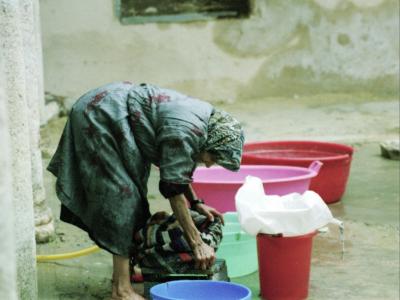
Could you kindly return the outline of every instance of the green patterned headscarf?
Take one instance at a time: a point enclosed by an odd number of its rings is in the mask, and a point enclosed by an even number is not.
[[[216,163],[225,168],[234,171],[239,171],[244,141],[244,134],[240,123],[226,112],[216,109],[215,109],[209,120],[208,127],[208,136],[203,150],[215,155]]]

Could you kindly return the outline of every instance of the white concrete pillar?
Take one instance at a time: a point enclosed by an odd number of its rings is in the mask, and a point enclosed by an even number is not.
[[[13,211],[12,200],[11,162],[9,133],[8,128],[8,118],[6,108],[6,99],[4,87],[4,78],[3,74],[4,70],[1,64],[1,53],[0,56],[0,145],[1,149],[0,162],[0,239],[1,243],[0,258],[0,299],[17,300],[16,271],[16,265],[14,233],[14,221],[12,211]],[[0,47],[0,53],[2,51]]]
[[[38,82],[39,104],[40,120],[41,120],[40,124],[43,125],[47,122],[44,115],[45,107],[44,80],[44,76],[43,55],[43,50],[41,30],[40,11],[40,7],[39,0],[33,0],[33,9],[34,25],[34,29],[36,41],[37,52],[38,74]]]
[[[42,159],[40,147],[40,105],[44,95],[40,95],[44,90],[40,90],[41,80],[38,78],[42,75],[40,71],[42,67],[39,54],[38,36],[37,29],[37,18],[34,14],[39,11],[37,9],[38,4],[34,5],[35,0],[19,0],[20,6],[21,31],[22,35],[24,50],[25,72],[25,92],[27,104],[29,108],[28,112],[30,133],[31,169],[32,167],[32,183],[35,223],[35,233],[37,242],[48,242],[54,235],[54,224],[50,208],[46,204],[46,197],[43,180]]]
[[[23,300],[27,299],[32,300],[37,299],[36,259],[36,250],[34,230],[34,225],[31,164],[30,141],[29,118],[28,109],[26,100],[25,71],[23,43],[20,26],[21,22],[18,0],[0,0],[0,43],[2,50],[1,54],[4,65],[6,95],[12,158],[11,162],[12,170],[13,199],[15,240],[15,247],[17,263],[17,277],[18,297]]]

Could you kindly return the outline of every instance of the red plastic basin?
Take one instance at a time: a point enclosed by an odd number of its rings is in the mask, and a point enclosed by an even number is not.
[[[346,145],[334,143],[310,141],[277,141],[275,142],[263,142],[247,143],[244,147],[244,151],[242,161],[242,165],[285,165],[292,166],[307,167],[311,162],[316,160],[321,161],[323,165],[318,175],[311,182],[310,189],[316,192],[323,198],[326,203],[333,203],[340,200],[345,191],[349,175],[353,151],[352,147]]]

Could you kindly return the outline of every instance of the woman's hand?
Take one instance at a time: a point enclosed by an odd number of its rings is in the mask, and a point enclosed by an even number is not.
[[[200,233],[197,229],[189,213],[189,210],[186,203],[186,199],[183,194],[179,194],[170,198],[171,207],[184,232],[185,237],[188,243],[193,251],[195,262],[195,266],[200,269],[205,270],[210,267],[214,263],[215,259],[215,253],[213,248],[204,243],[201,238]]]
[[[203,242],[200,243],[200,244],[192,246],[192,249],[194,254],[195,264],[195,268],[198,269],[205,270],[211,267],[214,263],[216,258],[214,249]]]
[[[211,207],[204,204],[200,204],[200,203],[195,205],[194,209],[201,214],[205,216],[209,219],[210,223],[214,221],[214,217],[216,217],[220,219],[222,224],[224,225],[224,219],[222,214],[214,208]]]

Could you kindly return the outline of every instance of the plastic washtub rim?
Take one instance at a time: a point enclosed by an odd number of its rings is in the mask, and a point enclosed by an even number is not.
[[[175,281],[171,281],[163,283],[158,284],[154,286],[150,289],[150,293],[152,297],[153,296],[160,298],[158,299],[166,299],[164,300],[172,299],[174,299],[170,297],[168,298],[164,296],[160,296],[159,294],[160,292],[161,286],[166,285],[178,285],[188,283],[203,283],[206,281],[211,285],[218,285],[235,286],[243,289],[247,294],[242,297],[241,299],[247,300],[251,300],[252,293],[250,289],[246,286],[245,285],[234,282],[217,281],[205,280],[173,280]],[[181,298],[173,298],[176,300],[181,300]]]
[[[250,152],[246,152],[246,147],[263,145],[267,144],[271,145],[276,144],[292,144],[307,143],[317,145],[333,146],[337,148],[341,148],[348,153],[341,154],[343,153],[334,156],[318,157],[314,158],[288,157],[267,157],[268,160],[276,162],[280,162],[283,160],[290,162],[302,162],[306,163],[315,160],[319,160],[324,162],[339,161],[347,158],[351,158],[354,152],[353,148],[347,145],[330,142],[326,142],[306,140],[282,140],[284,141],[278,140],[280,141],[271,141],[267,142],[263,141],[259,142],[250,142],[245,144],[244,147],[243,156],[249,157],[249,158],[262,160],[266,158],[259,157],[255,155]]]
[[[314,230],[311,232],[299,235],[293,236],[284,236],[271,234],[267,233],[263,233],[261,232],[257,234],[256,238],[261,235],[262,236],[265,238],[270,239],[284,239],[297,240],[307,238],[312,238],[318,234],[319,233],[318,230]]]
[[[308,174],[297,176],[283,178],[279,179],[275,179],[267,180],[262,179],[262,183],[269,183],[290,182],[309,179],[317,176],[318,172],[315,171],[308,168],[301,167],[285,166],[281,165],[277,166],[255,165],[242,165],[241,168],[243,167],[255,169],[267,169],[265,168],[274,169],[295,169],[304,171],[308,171]],[[225,185],[240,184],[240,185],[244,183],[244,178],[243,180],[221,181],[220,180],[216,181],[195,180],[193,175],[193,184],[214,184]],[[195,173],[198,169],[200,171],[203,170],[219,169],[226,170],[222,167],[218,166],[214,166],[209,168],[205,167],[197,167]]]

